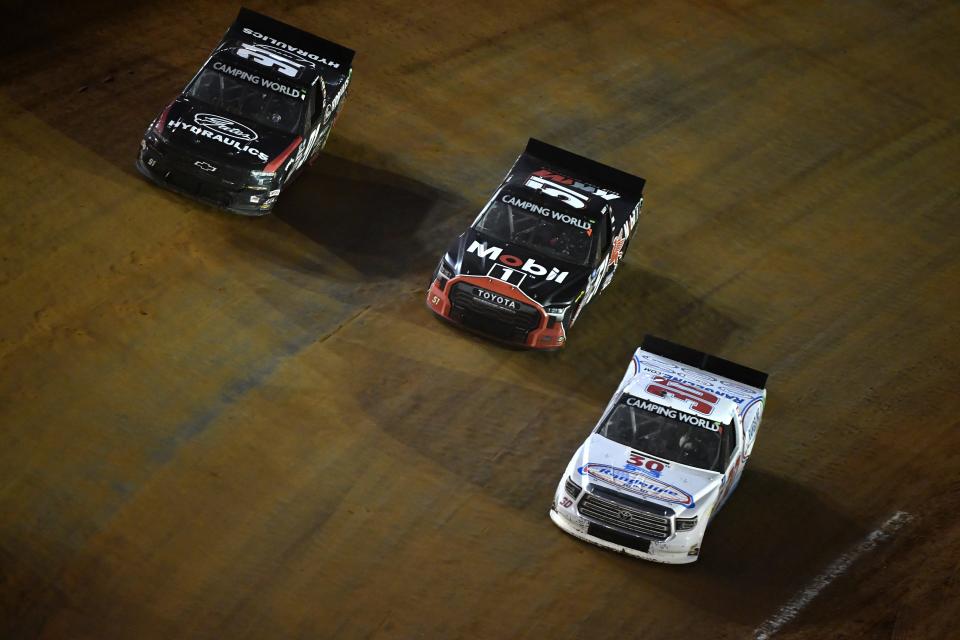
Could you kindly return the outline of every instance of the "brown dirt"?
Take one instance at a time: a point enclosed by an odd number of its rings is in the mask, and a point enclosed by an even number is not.
[[[748,637],[813,577],[898,509],[917,516],[909,527],[856,564],[780,634],[784,637],[947,638],[959,613],[955,576],[960,545],[960,348],[960,235],[959,6],[951,3],[832,3],[758,2],[411,3],[395,1],[251,4],[358,50],[352,91],[322,160],[292,186],[271,218],[247,219],[221,213],[148,185],[131,165],[144,127],[192,75],[234,15],[235,7],[209,2],[77,2],[56,11],[21,1],[8,4],[0,55],[0,435],[0,638],[399,638]],[[710,530],[700,563],[679,569],[630,560],[579,543],[554,528],[545,515],[558,475],[614,388],[635,346],[648,331],[771,371],[770,398],[759,442],[738,493]],[[584,314],[563,353],[541,354],[505,350],[435,321],[423,306],[423,289],[443,246],[470,220],[531,135],[646,176],[647,201],[636,241],[615,285]]]

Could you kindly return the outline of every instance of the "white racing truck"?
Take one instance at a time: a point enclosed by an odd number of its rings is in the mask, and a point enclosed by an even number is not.
[[[766,396],[765,373],[648,335],[638,349],[596,428],[575,453],[557,487],[550,515],[554,523],[569,534],[602,547],[649,560],[675,564],[691,563],[698,558],[707,525],[736,487],[756,439]]]

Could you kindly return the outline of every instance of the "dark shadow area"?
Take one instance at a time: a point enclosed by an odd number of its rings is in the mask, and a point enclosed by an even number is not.
[[[733,319],[700,300],[675,281],[634,267],[625,268],[606,292],[588,307],[571,331],[568,346],[558,352],[538,352],[507,347],[435,317],[424,303],[425,288],[398,301],[397,315],[495,351],[503,358],[503,367],[515,375],[490,378],[484,373],[473,374],[452,370],[434,371],[429,364],[381,352],[378,371],[404,371],[403,381],[394,376],[370,381],[364,403],[373,418],[387,433],[463,479],[489,493],[492,498],[539,520],[550,502],[556,482],[573,453],[595,425],[646,332],[653,333],[718,353],[740,327]],[[443,385],[424,385],[421,381],[433,379],[440,375]],[[509,379],[531,380],[529,387],[512,384]],[[582,401],[559,402],[557,398],[572,397]],[[492,416],[510,416],[501,421]],[[536,390],[546,387],[551,393]]]
[[[87,25],[98,22],[106,17],[119,18],[134,8],[134,4],[123,0],[99,0],[95,2],[82,2],[58,3],[56,7],[50,6],[44,10],[31,0],[7,0],[2,4],[5,18],[0,25],[0,56],[5,56],[12,52],[29,52],[49,48],[50,44],[76,32],[79,25]],[[16,71],[8,67],[0,71],[0,77],[5,78]]]
[[[773,614],[820,572],[864,536],[869,527],[848,518],[835,505],[813,490],[786,477],[748,466],[735,493],[710,525],[705,536],[700,559],[692,565],[672,566],[646,562],[588,547],[598,553],[598,563],[630,572],[640,581],[655,583],[680,600],[687,600],[717,616],[747,625],[753,625]]]
[[[500,350],[506,355],[513,353],[525,353],[534,354],[538,352],[525,346],[488,336],[481,331],[463,324],[459,324],[435,314],[426,303],[425,296],[427,287],[424,285],[423,306],[443,329],[440,330],[448,331],[464,340],[468,340],[485,348]]]
[[[693,294],[677,281],[627,263],[622,265],[613,282],[604,293],[596,297],[582,312],[576,323],[569,332],[567,346],[558,352],[533,354],[526,361],[514,360],[515,366],[529,367],[529,374],[554,384],[559,390],[580,395],[585,400],[596,402],[599,410],[610,398],[645,334],[653,334],[699,349],[736,360],[736,354],[726,352],[725,346],[733,335],[741,328],[738,322]],[[548,377],[543,375],[545,369],[551,373]]]
[[[465,201],[460,197],[390,170],[372,167],[353,160],[322,153],[313,166],[309,168],[282,194],[274,213],[277,218],[305,237],[331,251],[365,275],[397,277],[415,271],[422,271],[424,287],[445,243],[457,235],[451,223],[457,212],[466,210]]]
[[[6,46],[0,56],[0,93],[56,132],[86,149],[133,178],[146,189],[157,189],[137,173],[134,164],[140,140],[148,125],[183,88],[218,41],[235,10],[214,10],[199,16],[187,25],[183,21],[183,7],[167,6],[145,9],[124,5],[124,11],[113,12],[109,2],[88,14],[81,8],[30,16],[18,31],[17,46]],[[335,127],[326,151],[283,191],[273,216],[256,221],[236,219],[236,242],[285,264],[315,272],[316,263],[302,247],[286,250],[261,242],[265,236],[300,237],[335,253],[363,276],[396,277],[417,272],[416,284],[425,283],[442,250],[465,226],[474,214],[460,197],[407,176],[408,167],[394,156],[338,138],[342,130]],[[162,25],[172,19],[181,29],[167,39],[150,38],[150,34],[167,31]],[[138,39],[128,40],[119,37],[140,21],[146,21]],[[178,195],[201,210],[213,208]],[[283,226],[296,233],[286,235]]]
[[[36,538],[28,543],[5,535],[0,550],[0,637],[7,639],[26,639],[39,637],[44,625],[52,615],[66,605],[68,598],[43,562],[33,557],[33,551],[36,547]]]
[[[182,10],[173,5],[157,6],[151,14],[145,14],[137,3],[104,2],[75,4],[34,12],[24,11],[26,19],[7,20],[4,30],[13,32],[11,41],[5,38],[0,60],[0,89],[6,97],[59,133],[91,151],[129,175],[138,175],[133,165],[141,138],[148,125],[182,89],[203,62],[222,32],[222,25],[211,30],[201,19],[193,21],[187,33],[165,34],[164,39],[151,39],[148,33],[159,31],[166,22],[184,26]],[[142,32],[128,41],[121,36],[129,35],[131,26],[142,22]]]
[[[509,354],[526,354],[525,358],[511,359],[511,366],[529,368],[529,376],[555,383],[559,390],[587,395],[601,407],[608,401],[645,334],[654,334],[717,354],[722,353],[735,360],[737,354],[724,352],[724,345],[741,327],[735,320],[692,294],[678,282],[639,268],[623,266],[614,283],[602,294],[596,297],[583,311],[575,326],[568,332],[568,345],[557,351],[539,351],[505,343],[434,316],[444,329],[461,335],[463,339],[485,344]]]
[[[397,440],[493,500],[515,511],[532,525],[542,527],[544,538],[563,539],[571,554],[589,553],[599,575],[657,585],[679,600],[695,600],[696,607],[749,626],[773,613],[818,573],[859,540],[870,527],[848,518],[835,503],[812,487],[749,465],[735,493],[709,526],[700,560],[689,566],[668,566],[617,555],[570,538],[550,523],[546,513],[567,462],[593,426],[616,382],[605,388],[606,397],[593,408],[582,402],[563,403],[532,388],[451,369],[437,370],[429,363],[371,350],[369,358],[377,357],[381,369],[371,372],[368,384],[357,396],[368,415],[389,438]],[[504,355],[513,363],[539,358],[537,354]],[[550,367],[541,364],[538,381],[551,378]],[[614,608],[636,604],[609,604]],[[403,313],[414,311],[405,304]],[[634,614],[624,610],[625,619]]]
[[[425,291],[433,268],[446,242],[452,239],[458,212],[468,210],[462,198],[390,170],[374,167],[343,157],[321,154],[314,166],[307,168],[281,195],[273,214],[254,220],[238,220],[227,227],[231,242],[246,254],[285,269],[312,276],[329,275],[331,280],[324,284],[324,291],[335,294],[340,285],[354,287],[359,283],[409,278],[411,286],[422,285]]]
[[[586,436],[602,406],[585,408],[581,402],[566,407],[534,386],[520,385],[498,376],[490,377],[489,356],[509,362],[541,358],[542,354],[501,349],[489,344],[476,344],[479,348],[496,350],[495,354],[486,354],[484,368],[475,372],[459,368],[439,368],[429,359],[411,358],[394,352],[352,345],[355,366],[364,368],[366,384],[355,390],[358,403],[385,434],[459,478],[462,482],[481,489],[493,499],[537,522],[543,516],[550,502],[555,484],[574,450]],[[450,330],[454,338],[481,343],[489,342],[432,316],[425,303],[425,291],[405,295],[393,311],[401,318],[417,318],[435,331]],[[549,367],[541,366],[541,376],[549,376]],[[476,351],[472,348],[464,348],[464,355]]]
[[[433,363],[383,351],[368,351],[371,362],[375,357],[376,367],[369,367],[367,385],[357,391],[372,420],[389,435],[469,483],[486,491],[490,497],[535,520],[541,519],[552,498],[554,487],[572,454],[596,424],[640,340],[613,333],[607,337],[613,346],[580,347],[581,351],[537,352],[508,348],[435,317],[425,305],[425,289],[399,298],[393,310],[396,315],[439,332],[450,332],[450,338],[475,343],[462,351],[468,354],[479,348],[502,360],[502,370],[512,370],[512,375],[492,374],[488,365],[474,372],[467,369],[437,369]],[[678,307],[690,301],[684,290],[667,281],[658,281],[659,287],[651,295],[672,299]],[[623,318],[615,329],[624,333],[628,327],[643,325],[643,321]],[[602,314],[583,318],[583,324],[591,319],[610,320]],[[722,332],[702,334],[725,340]],[[529,380],[530,384],[516,384],[514,380]]]

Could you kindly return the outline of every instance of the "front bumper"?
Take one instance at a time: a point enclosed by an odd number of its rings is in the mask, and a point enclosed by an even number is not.
[[[279,190],[269,191],[252,190],[240,185],[232,184],[210,178],[209,174],[201,171],[190,171],[181,165],[170,162],[166,157],[149,146],[143,146],[138,155],[135,165],[139,172],[157,185],[167,189],[231,212],[251,216],[259,216],[271,213],[275,204]]]
[[[493,339],[509,344],[537,350],[556,350],[565,346],[566,338],[563,323],[554,320],[545,313],[542,306],[514,286],[488,276],[456,276],[450,279],[435,278],[428,289],[426,302],[429,308],[442,318]],[[458,284],[477,288],[501,298],[506,298],[514,302],[521,311],[509,311],[473,298],[468,294],[453,295]],[[526,318],[517,315],[526,313]]]
[[[662,541],[650,540],[621,531],[592,520],[580,514],[577,509],[578,500],[571,500],[564,491],[562,481],[549,512],[550,517],[554,524],[567,533],[577,538],[603,548],[634,557],[659,563],[674,564],[687,564],[695,562],[699,556],[705,525],[701,525],[689,531],[683,532],[675,532],[668,538]]]

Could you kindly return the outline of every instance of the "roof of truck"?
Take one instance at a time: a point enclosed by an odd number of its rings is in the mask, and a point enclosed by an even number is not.
[[[726,422],[736,412],[742,415],[751,404],[764,400],[763,390],[638,349],[633,358],[635,373],[625,389],[628,394],[653,400],[658,403],[691,413],[707,416],[711,419]]]

